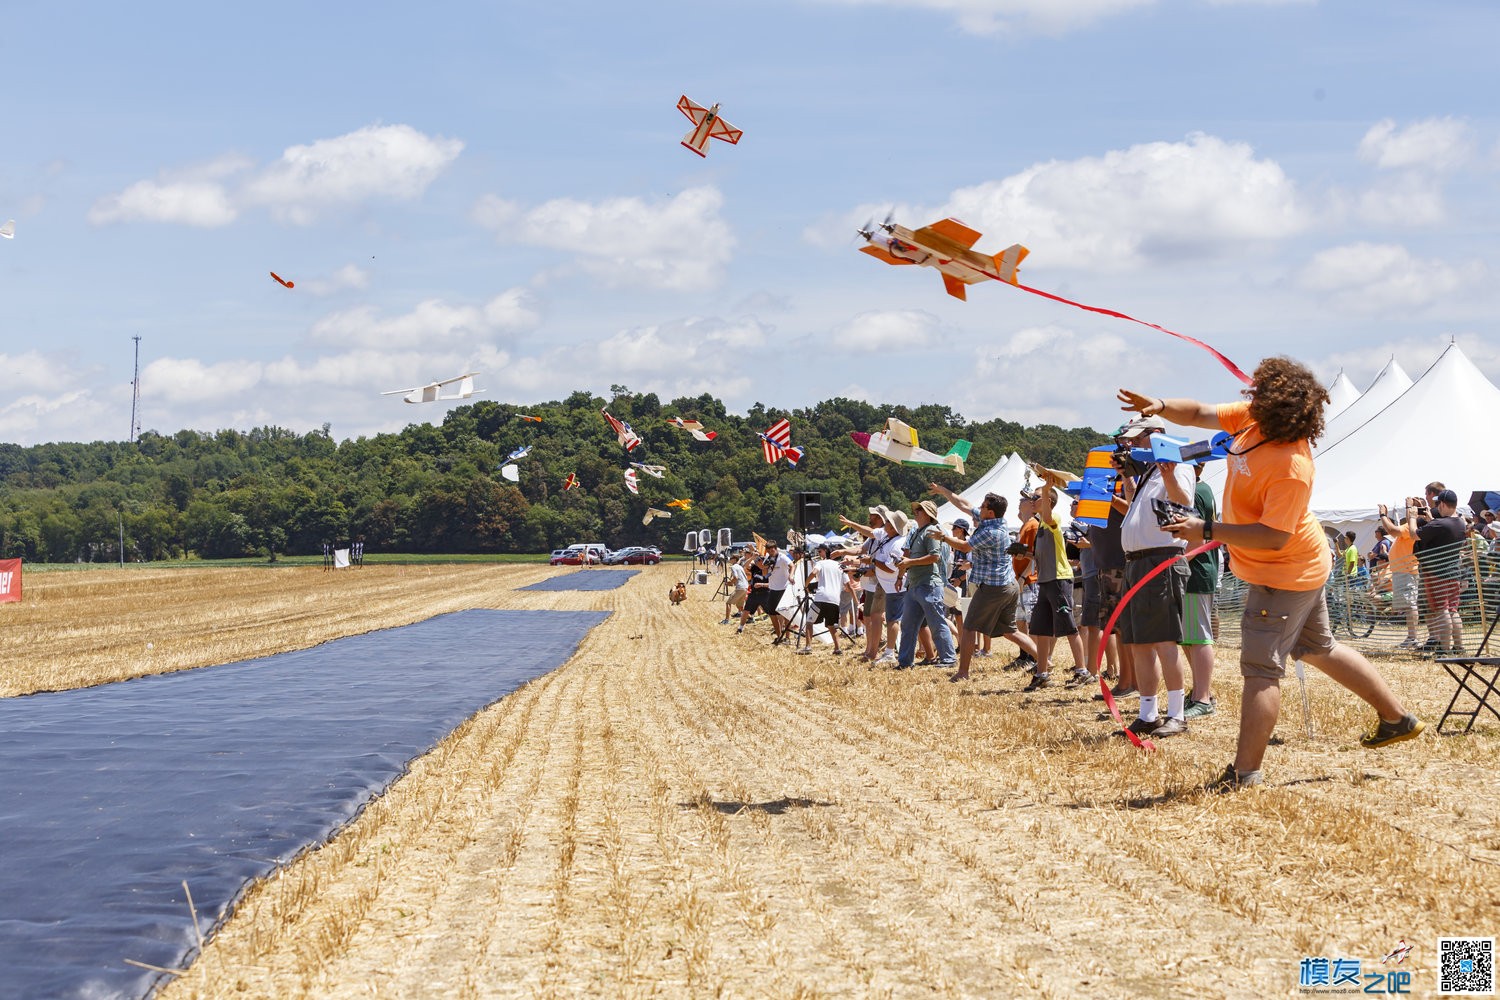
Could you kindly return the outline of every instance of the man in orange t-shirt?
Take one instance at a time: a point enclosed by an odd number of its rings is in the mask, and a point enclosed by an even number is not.
[[[1407,626],[1407,638],[1398,645],[1398,649],[1417,649],[1420,645],[1417,632],[1419,617],[1419,569],[1414,550],[1417,530],[1416,519],[1417,513],[1416,504],[1409,497],[1403,521],[1398,523],[1390,517],[1386,505],[1379,505],[1380,525],[1392,539],[1389,560],[1392,584],[1392,610],[1404,612]]]
[[[1240,666],[1245,681],[1236,759],[1211,786],[1214,790],[1230,790],[1261,783],[1260,766],[1280,712],[1280,686],[1288,658],[1306,660],[1371,705],[1380,715],[1375,729],[1360,739],[1364,747],[1379,747],[1418,736],[1424,725],[1408,712],[1367,658],[1332,639],[1324,589],[1331,567],[1322,529],[1309,507],[1313,481],[1311,443],[1323,432],[1328,393],[1310,370],[1286,357],[1264,359],[1255,371],[1248,402],[1213,405],[1190,399],[1160,399],[1121,389],[1117,395],[1124,409],[1161,417],[1175,424],[1229,431],[1234,436],[1228,454],[1221,523],[1190,517],[1165,525],[1166,530],[1191,544],[1219,540],[1229,551],[1234,574],[1248,585],[1242,628]]]

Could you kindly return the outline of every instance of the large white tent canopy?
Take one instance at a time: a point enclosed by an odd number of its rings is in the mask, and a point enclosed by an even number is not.
[[[1343,411],[1360,396],[1360,392],[1341,369],[1334,381],[1328,388],[1330,400],[1325,412],[1325,417],[1330,419]]]

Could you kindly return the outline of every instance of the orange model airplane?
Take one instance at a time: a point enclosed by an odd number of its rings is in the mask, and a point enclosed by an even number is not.
[[[872,221],[858,231],[868,243],[860,251],[892,265],[914,264],[936,268],[940,271],[948,294],[966,301],[966,285],[986,280],[998,280],[1017,285],[1019,264],[1030,252],[1025,246],[1015,244],[994,255],[981,254],[971,249],[981,234],[955,219],[947,218],[914,231],[893,223],[889,216],[877,227],[887,235],[879,235]]]

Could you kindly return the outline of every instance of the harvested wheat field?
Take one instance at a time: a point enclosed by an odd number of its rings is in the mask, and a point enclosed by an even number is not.
[[[1494,935],[1500,921],[1500,731],[1483,724],[1467,737],[1434,736],[1368,752],[1356,740],[1374,716],[1321,676],[1310,679],[1312,738],[1292,681],[1262,787],[1221,798],[1195,790],[1231,758],[1238,710],[1233,650],[1221,654],[1220,712],[1148,756],[1111,738],[1087,692],[1016,693],[1019,677],[979,659],[976,681],[951,685],[938,670],[876,671],[825,648],[808,657],[771,645],[763,624],[736,636],[706,586],[676,609],[665,599],[675,568],[650,568],[615,592],[526,594],[513,589],[559,571],[538,567],[469,566],[412,569],[61,574],[28,580],[26,625],[3,631],[6,692],[62,687],[272,652],[464,607],[598,609],[616,612],[589,635],[572,661],[472,718],[334,839],[253,888],[188,971],[162,992],[163,997],[870,996],[1075,997],[1296,995],[1299,962],[1311,956],[1363,958],[1367,971],[1404,938],[1414,993],[1434,990],[1438,935]],[[1399,694],[1431,723],[1447,702],[1453,683],[1431,662],[1382,663]]]

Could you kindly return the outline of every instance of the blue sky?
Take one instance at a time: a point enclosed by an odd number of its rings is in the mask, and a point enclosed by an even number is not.
[[[1362,388],[1393,353],[1415,377],[1453,337],[1492,379],[1500,380],[1492,249],[1499,226],[1500,126],[1495,110],[1500,9],[1487,0],[1422,4],[1181,0],[769,0],[759,3],[362,5],[10,4],[1,14],[8,80],[0,99],[0,221],[16,219],[16,239],[0,242],[0,441],[124,439],[129,427],[132,334],[142,336],[143,427],[166,432],[270,424],[349,437],[441,418],[446,404],[415,408],[378,392],[478,369],[487,398],[523,404],[620,384],[664,398],[712,391],[740,413],[753,402],[792,407],[840,394],[901,403],[944,402],[967,417],[1113,427],[1116,385],[1219,400],[1239,387],[1205,352],[1148,329],[1075,310],[991,283],[971,287],[967,304],[946,296],[934,270],[889,267],[856,252],[855,226],[888,210],[913,227],[952,214],[984,233],[979,250],[1026,243],[1023,282],[1206,339],[1248,369],[1265,354],[1291,353],[1330,379],[1342,368]],[[682,93],[721,110],[746,136],[699,159],[677,144],[689,125],[673,106]]]

